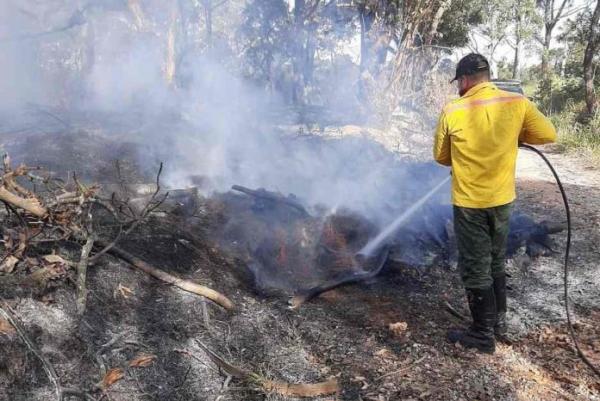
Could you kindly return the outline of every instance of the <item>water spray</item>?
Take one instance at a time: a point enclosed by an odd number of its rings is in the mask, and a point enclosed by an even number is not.
[[[370,258],[385,242],[393,234],[418,210],[438,191],[452,178],[449,175],[420,199],[412,205],[374,238],[367,243],[357,254],[357,256],[366,259]]]
[[[357,253],[353,255],[353,259],[354,267],[360,268],[350,274],[345,274],[339,277],[335,277],[320,285],[299,292],[289,300],[289,307],[294,310],[304,303],[324,292],[330,290],[339,286],[370,279],[378,275],[383,268],[387,259],[389,251],[386,247],[386,240],[398,230],[401,226],[405,222],[452,178],[448,176],[411,206],[375,237],[371,240]]]

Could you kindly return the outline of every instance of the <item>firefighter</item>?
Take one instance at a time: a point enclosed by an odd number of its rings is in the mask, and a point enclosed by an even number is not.
[[[551,122],[525,96],[500,90],[490,81],[490,70],[488,61],[482,55],[472,53],[461,59],[456,68],[456,73],[452,82],[456,81],[460,97],[448,103],[441,113],[436,130],[433,151],[434,158],[438,163],[451,167],[454,226],[458,250],[458,266],[465,289],[473,322],[467,330],[449,330],[448,341],[487,353],[494,353],[496,340],[507,337],[505,254],[512,204],[516,197],[515,184],[515,168],[519,143],[542,144],[555,142],[556,132]]]

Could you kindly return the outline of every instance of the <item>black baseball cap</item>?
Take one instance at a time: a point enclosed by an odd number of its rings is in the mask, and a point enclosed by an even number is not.
[[[450,82],[450,84],[462,76],[467,75],[472,75],[479,72],[486,71],[490,70],[489,64],[487,60],[483,55],[475,53],[470,53],[462,58],[458,63],[456,67],[456,71],[455,76]]]

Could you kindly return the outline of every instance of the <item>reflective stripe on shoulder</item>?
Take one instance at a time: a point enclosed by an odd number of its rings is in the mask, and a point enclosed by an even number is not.
[[[497,97],[486,99],[480,99],[472,100],[450,105],[444,110],[447,113],[451,113],[457,110],[464,109],[469,109],[473,108],[477,106],[488,105],[498,103],[504,103],[516,101],[525,99],[520,95],[516,96]]]

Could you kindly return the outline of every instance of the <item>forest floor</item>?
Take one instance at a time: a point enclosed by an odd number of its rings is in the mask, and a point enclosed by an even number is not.
[[[441,265],[424,272],[411,269],[392,269],[372,281],[332,290],[294,311],[287,308],[286,299],[260,296],[236,274],[242,262],[218,247],[199,223],[187,224],[156,219],[142,226],[123,243],[123,247],[154,265],[225,293],[237,306],[231,313],[203,299],[158,281],[108,255],[91,268],[88,275],[88,307],[82,318],[76,314],[74,285],[66,280],[42,291],[25,292],[7,299],[31,338],[55,369],[63,386],[89,391],[104,378],[108,369],[121,368],[125,376],[102,391],[91,391],[94,398],[117,401],[160,400],[281,400],[290,398],[258,389],[250,383],[227,378],[199,344],[204,344],[233,364],[270,378],[295,383],[315,383],[335,376],[341,385],[339,395],[317,398],[321,400],[504,400],[600,400],[600,382],[575,354],[565,323],[562,279],[564,240],[559,233],[557,254],[525,262],[508,260],[510,329],[516,339],[512,345],[498,344],[495,355],[482,355],[445,342],[445,330],[462,324],[441,305],[445,300],[466,315],[466,302],[456,269]],[[576,331],[585,354],[598,365],[600,353],[600,172],[574,155],[556,153],[551,147],[547,153],[562,179],[570,199],[574,231],[571,262],[570,296]],[[0,320],[0,401],[28,401],[57,399],[41,363],[13,330]],[[520,152],[518,170],[519,207],[540,220],[565,221],[560,195],[547,168],[535,154]],[[127,363],[141,354],[155,356],[147,366],[131,367]],[[3,147],[14,153],[23,144],[18,138]],[[198,235],[191,245],[182,239],[183,230]],[[67,168],[75,169],[93,159],[82,157]],[[202,225],[220,224],[218,219],[205,216]],[[7,298],[10,291],[0,288],[0,294]],[[128,157],[124,150],[119,157]]]

